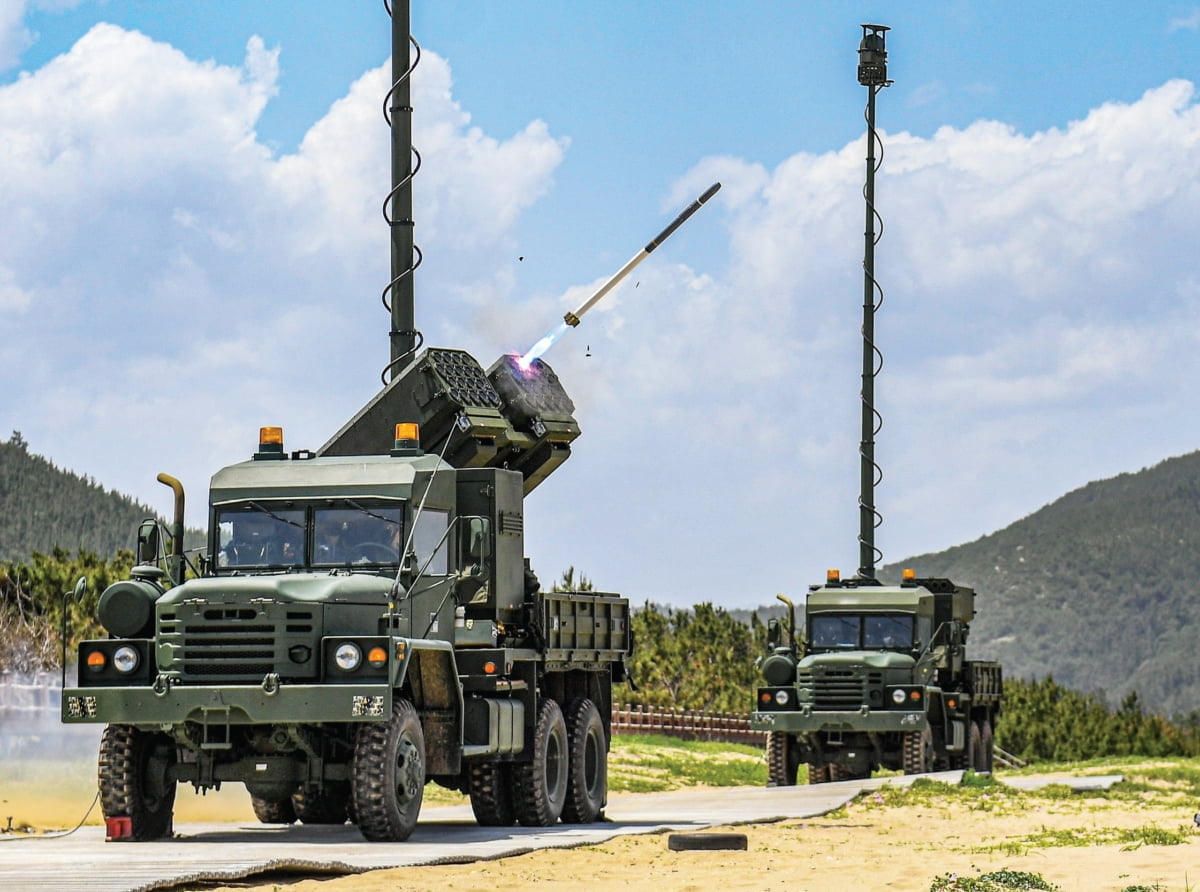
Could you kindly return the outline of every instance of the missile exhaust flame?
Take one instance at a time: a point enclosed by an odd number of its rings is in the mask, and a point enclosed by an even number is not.
[[[584,315],[634,269],[641,262],[689,218],[722,187],[718,182],[713,184],[696,200],[683,211],[664,229],[598,289],[576,311],[565,313],[563,322],[535,344],[530,350],[519,358],[518,365],[522,371],[527,371],[534,360],[540,357],[564,335],[569,327],[577,327]]]
[[[528,371],[534,360],[539,358],[565,334],[568,329],[568,324],[564,321],[553,330],[536,342],[532,348],[518,359],[518,366],[523,371]]]

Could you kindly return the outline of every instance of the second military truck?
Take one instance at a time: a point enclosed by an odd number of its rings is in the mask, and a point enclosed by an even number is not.
[[[769,625],[769,652],[759,663],[766,685],[759,688],[751,726],[767,732],[768,785],[795,785],[800,765],[806,763],[809,783],[867,777],[879,767],[915,774],[947,767],[991,771],[993,755],[993,729],[1001,704],[1002,678],[999,663],[966,660],[965,649],[969,624],[974,616],[974,591],[943,578],[918,578],[908,570],[898,586],[860,579],[841,580],[832,570],[826,583],[809,591],[799,626],[791,603],[786,624],[774,619]]]

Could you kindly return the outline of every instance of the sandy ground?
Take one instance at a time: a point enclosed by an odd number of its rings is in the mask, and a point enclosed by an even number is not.
[[[523,890],[542,884],[558,889],[693,890],[726,889],[855,890],[929,890],[934,879],[948,873],[970,878],[1001,869],[1033,873],[1065,890],[1188,890],[1200,888],[1200,834],[1192,820],[1199,803],[1176,801],[1118,802],[1079,794],[1063,799],[1012,796],[979,790],[970,800],[925,796],[920,803],[896,804],[875,793],[823,818],[725,828],[748,835],[747,852],[671,852],[664,833],[625,837],[597,846],[539,852],[503,860],[462,865],[397,869],[329,879],[297,881],[292,875],[261,878],[220,891],[377,892],[400,890]],[[62,777],[52,780],[10,779],[0,784],[0,825],[58,828],[77,825],[91,800],[94,780]],[[253,819],[244,789],[233,786],[201,798],[180,790],[176,821]],[[1180,842],[1170,845],[1106,841],[1118,830],[1147,832],[1147,828],[1168,831]],[[100,823],[97,809],[87,823]]]
[[[1180,810],[1127,813],[1067,811],[1001,817],[960,807],[940,808],[906,807],[873,810],[853,807],[843,817],[721,828],[747,834],[748,848],[743,852],[671,852],[665,834],[624,837],[599,846],[540,852],[495,862],[382,871],[324,881],[305,880],[286,887],[289,892],[381,892],[401,889],[510,891],[545,885],[560,889],[693,890],[928,890],[935,877],[950,873],[972,878],[1001,868],[1035,873],[1065,890],[1122,890],[1134,885],[1156,890],[1191,890],[1200,879],[1200,836],[1180,845],[1127,848],[1117,844],[1029,849],[1025,854],[974,850],[1021,838],[1041,828],[1092,831],[1100,827],[1139,827],[1149,823],[1177,830],[1192,826],[1192,816]],[[251,887],[260,892],[282,888],[278,883]]]

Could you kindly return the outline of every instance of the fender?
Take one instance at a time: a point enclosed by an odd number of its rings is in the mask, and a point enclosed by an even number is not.
[[[394,668],[392,682],[393,692],[413,702],[421,721],[425,742],[428,775],[458,775],[461,770],[461,749],[463,741],[463,699],[453,647],[447,640],[393,638]]]

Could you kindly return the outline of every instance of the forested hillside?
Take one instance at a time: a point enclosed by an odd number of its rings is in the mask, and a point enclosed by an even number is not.
[[[902,566],[913,566],[920,575],[945,576],[976,589],[978,616],[972,625],[970,647],[974,655],[1000,659],[1009,677],[1042,678],[1048,675],[1069,688],[1104,694],[1112,706],[1134,689],[1147,710],[1169,714],[1188,713],[1200,707],[1200,459],[1200,452],[1166,460],[1143,471],[1088,484],[1000,531],[937,554],[920,555],[882,569],[880,578],[897,579]]]
[[[26,561],[35,552],[47,554],[59,547],[73,554],[81,550],[103,556],[113,556],[120,549],[134,548],[137,525],[146,517],[155,516],[157,512],[78,474],[58,468],[48,460],[29,451],[28,445],[17,431],[7,442],[0,442],[0,561]],[[193,535],[188,535],[188,545],[192,544]]]

